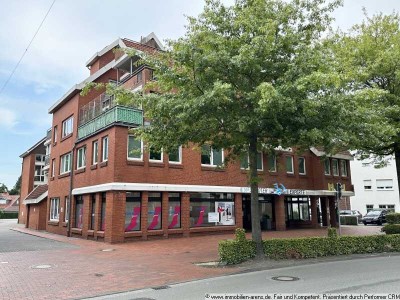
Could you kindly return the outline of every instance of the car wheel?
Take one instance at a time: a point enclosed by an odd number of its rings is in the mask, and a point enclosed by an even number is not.
[[[366,227],[367,223],[366,222],[363,223]]]
[[[377,223],[378,226],[381,226],[382,224],[381,220],[380,222],[379,220]]]

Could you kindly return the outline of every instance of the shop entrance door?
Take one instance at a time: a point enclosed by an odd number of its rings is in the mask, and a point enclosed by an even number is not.
[[[259,210],[260,214],[259,218],[261,227],[261,230],[270,230],[274,229],[275,217],[273,195],[264,195],[260,194],[259,197]],[[243,220],[243,228],[249,231],[252,229],[251,214],[251,203],[250,199],[251,199],[249,194],[243,194],[242,198]]]

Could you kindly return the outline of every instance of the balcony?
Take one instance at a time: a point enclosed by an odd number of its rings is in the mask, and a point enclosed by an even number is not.
[[[128,126],[141,126],[143,121],[143,112],[140,110],[134,108],[116,105],[112,105],[111,108],[105,109],[102,113],[98,114],[93,114],[96,116],[92,119],[86,118],[80,119],[80,124],[81,124],[78,128],[78,141],[79,141],[100,131],[114,124],[118,124]]]

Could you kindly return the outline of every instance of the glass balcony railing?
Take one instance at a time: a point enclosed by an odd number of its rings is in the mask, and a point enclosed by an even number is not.
[[[119,124],[133,126],[141,126],[143,121],[143,112],[140,110],[134,108],[116,105],[103,112],[92,119],[85,122],[81,124],[78,128],[78,141],[97,132],[113,124]]]

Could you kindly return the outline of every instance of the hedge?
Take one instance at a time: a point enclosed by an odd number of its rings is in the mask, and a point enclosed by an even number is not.
[[[357,254],[391,252],[400,252],[400,234],[364,236],[342,236],[338,237],[333,234],[331,237],[312,237],[288,239],[272,239],[263,241],[263,247],[265,255],[269,258],[276,259],[290,259],[313,258],[327,256]],[[236,238],[235,240],[223,241],[219,242],[219,250],[220,260],[228,264],[236,264],[242,262],[255,256],[256,249],[254,242],[249,240]]]
[[[358,225],[358,220],[357,216],[340,216],[340,221],[342,225]]]
[[[386,220],[388,224],[400,224],[400,213],[390,213],[386,215]]]
[[[17,219],[18,217],[18,212],[8,212],[0,211],[0,219]]]
[[[400,224],[386,224],[382,229],[382,231],[386,233],[387,234],[400,234]]]

